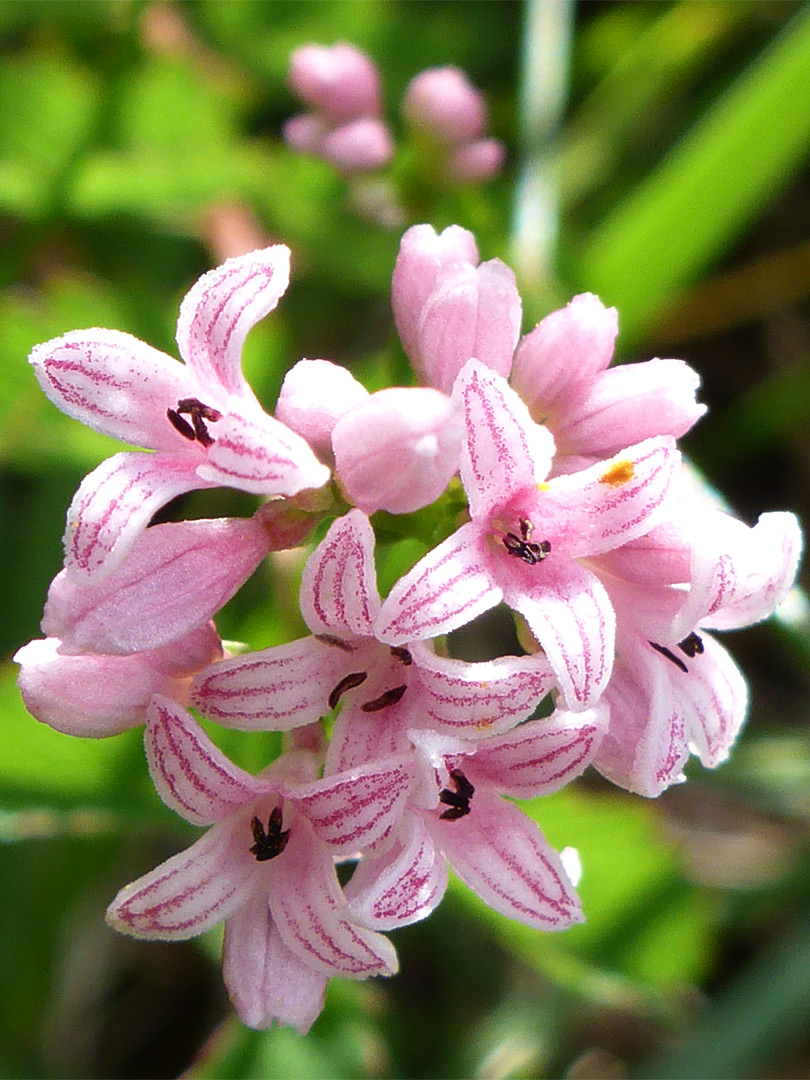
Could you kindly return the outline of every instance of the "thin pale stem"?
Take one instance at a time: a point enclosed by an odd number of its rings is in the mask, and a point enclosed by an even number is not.
[[[550,290],[554,277],[559,215],[559,189],[554,144],[567,99],[574,8],[571,0],[527,0],[519,93],[519,148],[520,157],[513,215],[511,260],[525,295],[539,296]]]

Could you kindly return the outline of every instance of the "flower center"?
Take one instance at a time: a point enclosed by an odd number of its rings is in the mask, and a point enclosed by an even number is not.
[[[702,640],[697,633],[692,632],[678,644],[678,648],[690,659],[704,652],[704,646]],[[688,674],[688,668],[684,661],[669,649],[653,641],[648,641],[651,646],[683,672]]]
[[[534,529],[532,522],[527,517],[520,517],[519,522],[520,536],[513,532],[507,532],[499,537],[508,554],[513,556],[530,565],[535,565],[544,560],[549,554],[551,550],[551,544],[547,539],[535,543],[531,539]]]
[[[463,772],[458,769],[451,769],[449,775],[456,790],[443,789],[439,795],[439,801],[450,807],[439,815],[442,820],[456,820],[470,813],[471,808],[470,803],[475,790],[474,786],[469,782]]]
[[[210,446],[214,441],[207,428],[206,422],[215,422],[221,419],[222,415],[218,410],[204,404],[195,398],[187,398],[178,400],[176,409],[167,408],[167,418],[176,431],[190,441],[196,441],[205,447]],[[190,417],[190,422],[183,417],[183,413]]]
[[[260,819],[254,816],[251,822],[251,828],[254,844],[248,849],[255,857],[258,862],[271,860],[281,854],[287,845],[291,830],[282,830],[282,812],[280,807],[275,807],[270,815],[266,833]]]

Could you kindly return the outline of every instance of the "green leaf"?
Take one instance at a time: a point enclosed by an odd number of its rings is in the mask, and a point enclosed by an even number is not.
[[[620,308],[623,333],[631,340],[664,311],[678,293],[711,265],[804,160],[810,147],[810,94],[806,93],[810,71],[810,8],[801,10],[753,65],[729,88],[647,180],[638,186],[595,232],[576,269],[577,285],[598,292],[603,300]]]

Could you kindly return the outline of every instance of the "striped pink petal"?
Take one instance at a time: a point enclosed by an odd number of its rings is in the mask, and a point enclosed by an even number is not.
[[[231,259],[200,277],[183,300],[178,318],[177,339],[180,354],[204,388],[212,392],[234,394],[247,400],[255,400],[241,372],[241,353],[246,335],[257,322],[274,309],[288,286],[290,251],[284,244],[274,246]]]
[[[322,487],[329,479],[330,472],[327,466],[321,464],[303,438],[258,408],[247,409],[236,398],[230,398],[228,413],[216,422],[215,437],[204,462],[198,465],[198,475],[206,481],[258,494],[291,496],[305,489]]]
[[[232,841],[234,823],[224,822],[208,830],[196,843],[121,890],[107,910],[107,922],[114,929],[134,937],[170,941],[184,940],[209,929],[237,910],[246,902],[255,883],[255,861],[246,859]]]
[[[529,716],[555,683],[553,672],[541,654],[530,657],[504,657],[491,661],[471,663],[439,656],[425,645],[416,642],[410,647],[419,684],[410,688],[411,699],[418,694],[418,705],[411,710],[410,727],[427,726],[441,733],[459,736],[466,739],[482,738],[509,729]]]
[[[308,819],[319,839],[330,846],[336,854],[351,854],[373,843],[394,824],[403,811],[411,783],[410,771],[402,759],[389,759],[337,774],[305,786],[289,785],[284,792]]]
[[[353,510],[332,524],[325,537],[308,561],[303,574],[300,598],[302,616],[314,634],[323,633],[345,637],[371,636],[372,627],[380,606],[374,567],[374,534],[368,519],[360,510]]]
[[[278,863],[270,896],[271,911],[285,945],[311,968],[328,976],[339,975],[359,979],[374,975],[395,973],[398,965],[394,947],[383,936],[356,923],[340,888],[328,849],[317,841],[302,819],[292,831],[282,860]]]
[[[304,963],[284,945],[270,914],[266,894],[253,897],[227,919],[223,945],[223,977],[231,999],[243,1024],[256,1029],[266,1028],[275,1023],[292,1026],[301,1035],[305,1035],[323,1008],[327,977]]]
[[[397,582],[382,607],[374,634],[380,640],[396,645],[437,636],[460,626],[493,607],[503,598],[502,589],[493,581],[482,553],[483,542],[480,527],[474,523],[467,523],[431,551],[407,574]]]
[[[504,585],[505,601],[525,618],[534,636],[542,647],[558,681],[568,708],[578,711],[593,706],[605,689],[612,669],[615,631],[615,615],[605,588],[592,573],[572,560],[561,558],[540,565],[542,572],[536,590],[530,591],[524,587]]]
[[[505,503],[513,496],[543,480],[549,472],[554,451],[554,442],[550,432],[533,421],[526,406],[501,376],[476,360],[471,360],[464,366],[453,390],[453,396],[464,413],[467,438],[461,455],[461,476],[468,497],[471,515],[475,520]]]
[[[145,745],[150,772],[157,791],[165,803],[193,824],[208,825],[221,820],[240,807],[273,790],[275,785],[251,775],[233,764],[214,744],[188,711],[165,697],[155,695],[148,710]]]
[[[244,730],[287,730],[316,721],[330,711],[328,697],[351,663],[352,644],[344,643],[346,651],[320,642],[313,636],[290,643],[220,661],[200,672],[192,682],[191,702],[207,717],[227,726]]]
[[[106,459],[83,480],[68,510],[64,540],[66,569],[91,576],[112,571],[122,560],[146,527],[155,512],[177,495],[212,485],[195,473],[199,458],[194,454],[145,453],[123,452]]]
[[[438,906],[446,890],[448,878],[445,859],[436,847],[420,813],[412,812],[404,819],[398,829],[397,842],[381,856],[365,855],[360,861],[345,891],[353,913],[365,925],[376,930],[389,930],[414,923],[426,917]]]
[[[200,392],[192,373],[176,360],[128,334],[112,330],[93,329],[72,332],[35,347],[29,357],[45,394],[63,412],[97,430],[134,445],[170,451],[188,448],[189,444],[168,421],[165,410],[175,407],[180,398],[197,397]],[[217,399],[207,403],[216,406],[222,398],[221,392]]]
[[[559,709],[552,716],[524,724],[504,735],[489,739],[479,745],[474,754],[465,760],[464,772],[474,785],[482,783],[493,787],[501,793],[516,798],[530,798],[554,792],[582,773],[594,757],[607,725],[607,708],[600,703],[595,709],[573,714]]]
[[[524,924],[545,930],[561,930],[583,920],[580,904],[557,854],[551,847],[536,824],[515,805],[487,792],[475,792],[470,813],[456,820],[434,820],[430,826],[435,843],[441,848],[455,873],[493,909]]]

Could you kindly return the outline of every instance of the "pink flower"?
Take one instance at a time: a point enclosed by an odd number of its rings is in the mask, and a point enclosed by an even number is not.
[[[242,376],[240,361],[243,342],[252,325],[274,308],[289,283],[289,249],[280,245],[232,259],[201,277],[182,302],[176,337],[185,366],[129,335],[110,330],[75,331],[36,347],[30,358],[44,391],[60,409],[100,431],[158,452],[153,454],[126,452],[114,455],[85,478],[69,508],[65,538],[66,569],[90,577],[114,570],[155,512],[177,494],[195,489],[223,485],[258,494],[289,496],[327,483],[330,474],[302,438],[265,413]]]
[[[298,97],[311,107],[334,122],[342,122],[364,116],[379,116],[381,105],[378,69],[369,56],[350,44],[339,42],[332,46],[306,45],[295,50],[290,56],[289,84]]]
[[[373,533],[367,518],[358,509],[335,521],[305,567],[301,591],[301,611],[313,635],[292,643],[211,664],[193,680],[191,701],[204,715],[221,723],[246,730],[289,729],[314,722],[341,704],[340,714],[334,725],[326,767],[327,774],[409,750],[408,729],[425,728],[471,741],[508,728],[527,717],[552,686],[551,671],[534,657],[507,657],[491,662],[472,664],[437,656],[424,644],[417,642],[393,648],[377,640],[372,629],[381,606],[374,578]]]
[[[99,580],[62,570],[51,583],[41,626],[48,637],[61,639],[60,654],[99,653],[106,656],[153,651],[175,642],[203,626],[241,586],[271,549],[271,535],[262,523],[261,509],[252,519],[202,520],[151,526],[137,537],[123,563]]]
[[[465,417],[466,440],[462,454],[461,477],[468,496],[471,521],[432,551],[396,584],[383,606],[374,633],[392,645],[449,632],[504,600],[524,617],[551,664],[569,708],[582,709],[594,704],[607,684],[612,666],[615,618],[607,593],[595,574],[581,561],[617,547],[649,531],[665,499],[679,457],[670,437],[651,439],[626,450],[613,459],[580,472],[546,481],[553,457],[553,439],[546,429],[533,423],[524,404],[499,375],[472,359],[460,374],[454,392]]]
[[[144,722],[147,708],[154,694],[160,694],[180,702],[187,701],[191,675],[222,656],[222,644],[211,622],[169,645],[145,652],[127,655],[65,654],[60,652],[61,641],[56,638],[35,640],[18,650],[14,658],[21,668],[17,682],[27,709],[37,719],[66,734],[98,738],[114,735]]]
[[[669,434],[677,438],[686,433],[707,410],[694,399],[700,380],[694,371],[681,360],[659,359],[614,367],[608,371],[618,330],[616,309],[606,308],[593,294],[580,294],[564,308],[550,314],[519,341],[512,369],[511,384],[528,406],[533,419],[546,425],[553,433],[560,458],[574,457],[573,467],[583,467],[576,459],[602,459],[619,451],[622,447],[655,435]]]
[[[551,717],[524,724],[512,731],[470,744],[425,731],[411,733],[420,758],[427,769],[423,790],[415,794],[396,830],[395,844],[365,854],[346,890],[355,915],[372,929],[393,929],[425,917],[440,903],[447,881],[445,859],[457,875],[494,910],[528,925],[547,930],[561,930],[583,919],[579,901],[557,856],[535,823],[504,796],[522,798],[541,796],[556,791],[585,770],[599,744],[606,722],[606,707],[574,714],[558,711]]]
[[[406,89],[402,104],[402,113],[409,124],[441,143],[453,144],[470,142],[484,134],[487,123],[487,111],[483,96],[471,83],[464,72],[452,66],[424,70],[413,78]]]
[[[275,1020],[306,1032],[320,1011],[327,979],[334,976],[362,979],[375,974],[393,974],[398,967],[394,949],[381,934],[360,926],[347,904],[335,874],[334,858],[354,854],[393,827],[404,809],[411,774],[401,761],[391,760],[324,780],[314,779],[317,764],[306,750],[284,755],[258,777],[242,771],[224,757],[189,714],[173,702],[157,696],[149,708],[145,743],[152,777],[163,800],[191,823],[212,826],[199,841],[122,890],[108,909],[109,925],[136,938],[183,941],[226,919],[223,965],[226,985],[242,1020],[252,1027],[267,1027]]]
[[[514,352],[520,335],[521,302],[512,270],[497,258],[480,264],[473,234],[454,225],[437,236],[430,225],[417,225],[403,235],[392,281],[392,305],[396,326],[404,348],[420,380],[447,394],[451,393],[455,379],[466,362],[473,357],[505,376],[509,376]]]
[[[315,111],[291,117],[284,126],[284,138],[288,145],[299,152],[322,158],[347,176],[379,169],[390,161],[395,151],[387,125],[380,119],[381,105],[378,71],[373,61],[365,54],[351,45],[338,43],[330,47],[307,45],[296,50],[291,54],[289,81],[294,92]]]
[[[611,725],[593,764],[610,780],[639,794],[654,797],[671,784],[684,779],[682,769],[692,752],[708,767],[712,769],[726,759],[744,721],[748,702],[747,684],[729,653],[705,630],[738,628],[768,618],[794,581],[801,547],[801,533],[794,515],[784,513],[763,514],[753,530],[720,511],[706,512],[686,503],[679,523],[659,527],[644,539],[595,560],[612,597],[618,615],[616,664],[604,697],[611,706]]]

